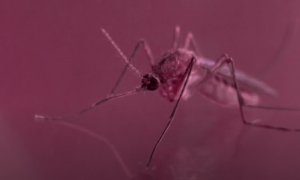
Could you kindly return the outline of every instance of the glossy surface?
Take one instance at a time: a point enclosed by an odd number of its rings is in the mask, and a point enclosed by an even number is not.
[[[33,1],[12,0],[0,2],[0,101],[0,168],[0,179],[60,180],[71,179],[75,180],[88,179],[126,179],[127,175],[121,167],[106,144],[92,137],[57,123],[34,122],[34,114],[57,116],[73,113],[107,96],[122,70],[124,62],[103,34],[100,28],[105,28],[128,57],[140,38],[146,38],[155,57],[159,59],[164,51],[172,48],[174,26],[181,25],[181,39],[189,31],[193,32],[205,58],[217,60],[224,52],[235,59],[237,68],[265,82],[278,92],[278,98],[262,98],[262,104],[300,107],[299,62],[300,52],[299,1],[276,0],[272,1],[223,0],[183,1],[155,1],[148,4],[144,1]],[[165,126],[175,104],[161,97],[158,92],[154,91],[112,101],[71,121],[108,139],[120,152],[131,173],[143,180],[153,176],[153,179],[210,179],[214,180],[225,179],[237,180],[268,179],[272,180],[291,179],[299,179],[300,152],[300,133],[286,133],[264,130],[243,126],[237,109],[222,108],[199,96],[190,99],[181,103],[173,124],[155,155],[152,166],[149,170],[144,169],[154,144]],[[251,119],[288,127],[300,127],[300,113],[279,112],[256,110],[249,110],[246,115]],[[128,72],[117,93],[131,90],[140,85],[140,79]],[[141,50],[133,63],[143,75],[148,73],[151,68],[145,54]]]

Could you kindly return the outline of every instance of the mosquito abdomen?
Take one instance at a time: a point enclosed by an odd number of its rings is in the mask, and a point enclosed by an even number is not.
[[[236,88],[232,82],[229,82],[225,79],[219,76],[215,76],[209,80],[204,84],[199,86],[198,89],[203,96],[216,103],[223,106],[239,106],[239,102],[238,101]],[[242,97],[246,105],[247,104],[252,105],[256,105],[258,104],[260,100],[259,96],[255,93],[249,90],[244,89],[240,87],[239,87],[241,94]]]

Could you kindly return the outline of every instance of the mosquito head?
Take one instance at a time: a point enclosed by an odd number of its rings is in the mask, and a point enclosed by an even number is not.
[[[158,78],[154,76],[152,75],[154,74],[147,74],[143,76],[142,83],[142,87],[146,88],[148,90],[156,90],[159,86],[160,83],[159,82]]]

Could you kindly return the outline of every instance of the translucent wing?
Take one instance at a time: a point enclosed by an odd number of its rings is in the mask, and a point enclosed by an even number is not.
[[[236,70],[235,69],[235,74],[238,82],[240,86],[248,89],[258,93],[267,95],[271,96],[275,96],[278,94],[277,93],[274,89],[262,82],[254,78],[247,75],[243,72]],[[220,70],[218,71],[218,75],[220,75],[228,80],[233,81],[230,73],[230,69],[226,66],[225,66]],[[203,59],[199,65],[203,68],[206,69],[210,69],[215,63],[215,62],[210,60],[204,59],[206,60]]]

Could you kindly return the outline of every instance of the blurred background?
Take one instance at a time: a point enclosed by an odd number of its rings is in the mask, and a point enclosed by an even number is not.
[[[74,113],[107,96],[118,78],[125,64],[121,57],[102,33],[100,28],[105,28],[127,56],[131,54],[134,47],[140,38],[146,38],[157,61],[163,52],[172,47],[173,34],[175,25],[181,26],[181,43],[189,31],[193,32],[205,57],[214,60],[226,53],[233,57],[237,68],[273,87],[278,92],[278,96],[274,98],[263,97],[262,105],[294,107],[300,108],[299,62],[300,30],[300,2],[296,0],[228,0],[180,0],[142,1],[138,0],[116,1],[90,0],[86,1],[48,0],[1,0],[0,5],[0,170],[0,179],[15,180],[13,179],[34,180],[127,179],[188,180],[209,179],[213,180],[228,179],[234,180],[271,179],[300,179],[300,133],[288,133],[243,126],[238,109],[230,109],[218,106],[198,94],[180,104],[175,120],[159,147],[149,168],[145,167],[152,149],[167,122],[174,105],[160,95],[158,91],[142,93],[108,102],[78,118],[72,118],[69,122],[85,128],[109,140],[119,152],[130,173],[125,172],[106,143],[84,133],[55,122],[37,122],[33,119],[35,114],[58,116]],[[255,109],[247,109],[247,116],[250,120],[260,119],[262,123],[300,129],[300,112],[270,111]],[[140,79],[128,71],[117,92],[129,91],[140,85]],[[133,64],[143,73],[148,73],[151,68],[143,51],[139,51]]]

